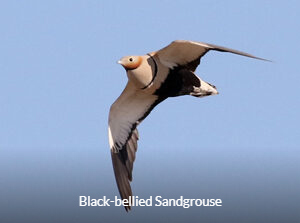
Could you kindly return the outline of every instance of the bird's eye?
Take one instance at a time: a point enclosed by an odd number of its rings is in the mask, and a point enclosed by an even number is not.
[[[133,58],[129,58],[129,61],[132,62],[133,60]]]

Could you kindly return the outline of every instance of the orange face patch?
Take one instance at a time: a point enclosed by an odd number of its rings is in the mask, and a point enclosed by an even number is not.
[[[135,69],[141,65],[142,61],[142,57],[140,56],[128,56],[130,57],[125,57],[121,59],[121,65],[127,70],[131,70]]]

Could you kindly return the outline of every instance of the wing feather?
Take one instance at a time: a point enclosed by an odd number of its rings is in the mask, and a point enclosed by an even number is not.
[[[144,118],[146,118],[155,106],[168,97],[148,94],[144,91],[135,87],[129,80],[123,92],[110,108],[108,133],[109,137],[109,141],[114,172],[118,188],[122,199],[128,199],[132,194],[131,186],[133,165],[136,157],[138,135],[137,126]],[[152,82],[154,83],[152,87],[157,88],[154,92],[157,92],[169,75],[172,75],[173,68],[182,66],[182,69],[186,69],[193,72],[196,69],[200,62],[201,57],[205,55],[209,50],[213,50],[232,53],[261,60],[266,60],[250,54],[224,47],[206,43],[181,40],[176,40],[161,50],[149,54],[158,65],[158,75]],[[130,210],[131,207],[125,207],[126,211]]]
[[[142,92],[143,91],[134,87],[128,81],[128,83],[121,95],[114,103],[111,107],[109,117],[109,142],[110,144],[112,161],[116,180],[119,191],[122,199],[128,199],[132,194],[130,183],[132,180],[132,176],[133,164],[135,160],[137,148],[137,140],[139,139],[138,132],[136,128],[137,126],[151,111],[161,100],[155,95],[148,95]],[[126,211],[130,210],[130,207],[125,207]]]
[[[164,64],[171,68],[175,66],[186,66],[190,67],[193,72],[200,62],[200,58],[206,54],[210,50],[225,52],[229,52],[235,54],[244,56],[256,59],[268,61],[268,60],[254,56],[250,54],[240,51],[220,46],[206,43],[202,42],[198,42],[182,40],[176,40],[164,48],[154,53],[158,55],[163,64]]]

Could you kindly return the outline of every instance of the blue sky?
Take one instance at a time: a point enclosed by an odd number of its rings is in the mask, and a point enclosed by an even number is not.
[[[230,205],[224,207],[220,213],[214,209],[203,213],[195,219],[202,220],[211,216],[224,216],[239,206],[242,198],[270,199],[274,205],[259,213],[250,202],[249,207],[253,214],[260,213],[260,217],[249,219],[257,222],[276,210],[284,208],[273,200],[277,196],[292,204],[299,195],[299,146],[299,121],[300,99],[298,90],[299,78],[299,14],[297,1],[160,1],[127,1],[121,2],[105,1],[7,1],[0,4],[0,151],[0,172],[2,176],[2,188],[5,194],[18,200],[19,206],[10,202],[1,204],[7,211],[3,218],[16,222],[18,217],[12,218],[9,212],[22,213],[21,208],[28,198],[33,197],[38,200],[25,210],[28,219],[39,221],[44,218],[31,215],[40,206],[41,216],[55,216],[45,210],[56,210],[59,198],[65,197],[60,210],[77,210],[78,220],[86,219],[95,223],[106,216],[103,210],[116,212],[116,218],[138,219],[140,213],[165,212],[159,209],[138,209],[128,217],[121,208],[92,209],[76,209],[78,195],[113,196],[118,194],[113,175],[107,137],[107,119],[110,106],[124,88],[127,78],[124,69],[115,62],[124,55],[144,54],[161,48],[176,39],[183,39],[207,42],[240,50],[275,61],[269,63],[225,53],[211,52],[204,57],[196,72],[204,80],[217,86],[220,95],[199,99],[187,96],[169,99],[158,106],[139,127],[140,136],[139,149],[135,165],[133,187],[134,193],[145,197],[164,194],[173,198],[189,192],[186,196],[196,198],[205,195],[224,197]],[[300,218],[291,206],[286,207],[293,219]],[[49,205],[41,206],[41,196]],[[174,215],[174,208],[169,208],[167,212]],[[177,219],[187,214],[189,210],[185,210]],[[152,218],[159,223],[164,218]],[[241,209],[238,221],[244,216]],[[194,184],[195,177],[199,180],[200,184]],[[227,191],[239,191],[235,195]],[[193,209],[190,213],[197,213],[198,209]],[[240,184],[246,187],[233,187]]]

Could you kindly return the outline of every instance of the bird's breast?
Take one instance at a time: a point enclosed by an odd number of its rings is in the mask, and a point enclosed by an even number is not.
[[[139,67],[135,68],[137,69],[129,70],[127,71],[128,79],[133,82],[136,87],[140,89],[144,89],[150,86],[151,83],[155,74],[155,65],[153,61],[151,60],[150,56],[146,55],[148,56],[142,56],[142,61]]]

